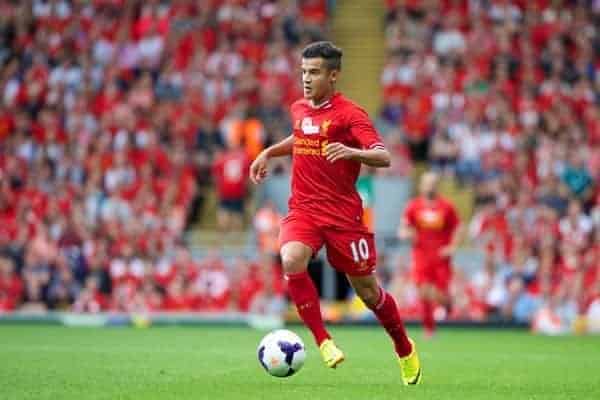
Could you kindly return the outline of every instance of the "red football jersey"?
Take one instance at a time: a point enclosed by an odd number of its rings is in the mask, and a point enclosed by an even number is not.
[[[433,259],[439,256],[440,249],[450,243],[453,234],[459,223],[459,218],[453,205],[448,201],[440,197],[430,201],[422,197],[418,197],[410,201],[405,210],[405,218],[408,224],[415,229],[416,235],[414,242],[414,251],[427,255],[428,258]]]
[[[291,192],[289,203],[290,211],[297,210],[309,215],[319,224],[352,229],[362,225],[362,202],[356,190],[355,185],[361,166],[361,162],[349,160],[339,160],[333,163],[325,159],[325,148],[328,143],[338,142],[353,148],[365,149],[384,148],[383,143],[364,110],[337,92],[331,99],[314,108],[306,99],[298,100],[290,107],[294,124],[293,133],[294,137]]]
[[[221,199],[232,200],[242,199],[246,194],[246,178],[248,174],[249,166],[249,160],[246,154],[243,150],[228,151],[222,154],[214,161],[212,172],[216,182],[217,191]]]

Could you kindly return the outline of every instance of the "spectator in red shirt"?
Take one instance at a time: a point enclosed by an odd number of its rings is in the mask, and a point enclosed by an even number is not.
[[[167,289],[163,305],[163,309],[167,311],[191,311],[193,300],[186,293],[186,283],[183,275],[179,275],[172,280]]]
[[[233,271],[234,275],[233,282],[237,290],[232,295],[231,300],[234,308],[242,312],[249,312],[253,301],[261,291],[264,284],[259,265],[250,262],[243,258],[238,258],[233,265]]]
[[[234,230],[238,231],[242,229],[245,206],[245,202],[247,195],[247,177],[250,161],[244,149],[239,145],[231,143],[225,151],[217,156],[214,162],[212,171],[216,186],[219,205],[217,220],[218,226],[221,232],[228,232]]]
[[[194,276],[189,282],[188,295],[192,302],[192,307],[196,310],[214,312],[222,312],[227,310],[230,304],[230,300],[232,289],[229,276],[224,263],[220,256],[215,252],[204,259],[201,263]]]

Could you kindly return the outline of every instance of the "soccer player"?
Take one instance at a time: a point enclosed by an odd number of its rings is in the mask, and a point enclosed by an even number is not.
[[[326,247],[328,260],[334,268],[345,273],[357,294],[374,313],[393,341],[397,355],[404,384],[418,384],[421,379],[421,369],[414,342],[408,338],[395,301],[379,284],[374,274],[376,257],[374,237],[362,223],[363,209],[355,185],[362,164],[377,167],[389,167],[390,156],[364,110],[336,91],[335,86],[341,70],[342,51],[330,42],[315,42],[303,48],[301,66],[304,98],[297,101],[291,106],[294,134],[260,153],[250,167],[250,178],[256,184],[267,176],[267,163],[270,158],[292,155],[292,180],[288,214],[281,223],[280,238],[282,263],[290,297],[295,304],[300,316],[313,335],[327,366],[334,368],[344,360],[344,354],[335,344],[325,326],[322,318],[317,290],[307,271],[309,261],[322,247]]]
[[[428,172],[422,175],[419,188],[420,196],[413,199],[407,204],[398,234],[401,239],[412,240],[412,275],[418,288],[423,312],[423,324],[426,337],[431,337],[435,331],[434,306],[438,303],[450,308],[450,300],[448,290],[452,276],[451,259],[460,241],[460,222],[455,208],[450,202],[438,195],[438,185],[439,179],[436,173]]]

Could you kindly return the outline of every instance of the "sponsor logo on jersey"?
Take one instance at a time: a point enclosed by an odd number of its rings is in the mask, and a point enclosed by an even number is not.
[[[320,130],[320,129],[319,125],[314,125],[311,117],[306,117],[302,119],[301,128],[302,130],[305,135],[309,135],[318,134]]]
[[[327,155],[326,148],[328,144],[328,140],[323,140],[321,143],[321,154],[322,156],[326,156]]]
[[[443,228],[443,223],[444,223],[442,215],[439,211],[429,209],[425,209],[420,212],[418,216],[418,222],[421,227],[427,229],[432,229],[437,230]]]

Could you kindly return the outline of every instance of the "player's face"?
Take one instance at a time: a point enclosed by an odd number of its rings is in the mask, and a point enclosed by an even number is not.
[[[326,66],[325,62],[323,58],[303,58],[301,67],[302,71],[302,81],[304,98],[311,100],[314,104],[318,104],[333,94],[335,81],[337,78],[337,70],[329,70]]]
[[[420,186],[420,191],[422,195],[428,198],[434,198],[437,193],[437,189],[438,179],[436,175],[431,173],[425,173],[421,179]]]

